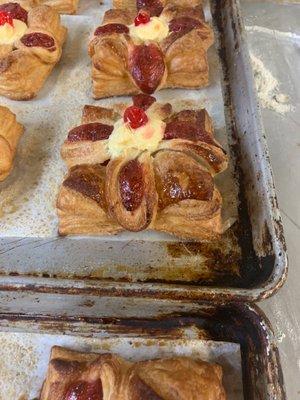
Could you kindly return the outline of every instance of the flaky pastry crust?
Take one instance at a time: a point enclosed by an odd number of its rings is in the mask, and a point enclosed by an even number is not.
[[[45,5],[49,6],[53,8],[58,12],[62,14],[75,14],[78,6],[79,0],[15,0],[13,1],[18,3],[23,7],[28,10],[33,7],[35,7],[39,5]],[[3,4],[8,2],[8,0],[0,0],[0,4]]]
[[[24,35],[17,41],[9,45],[0,45],[0,95],[16,100],[28,100],[34,98],[42,87],[45,81],[60,58],[62,53],[62,47],[66,37],[66,28],[61,25],[60,17],[56,10],[46,5],[28,8],[27,21],[27,29]]]
[[[213,43],[213,32],[209,25],[205,23],[202,8],[198,6],[186,8],[179,6],[168,4],[163,9],[160,15],[168,24],[169,30],[167,37],[158,43],[151,43],[137,44],[129,34],[128,26],[133,23],[136,13],[129,10],[120,9],[110,10],[105,13],[101,27],[97,28],[89,45],[89,54],[92,60],[93,97],[97,99],[116,95],[131,95],[143,92],[149,94],[164,88],[199,88],[209,84],[209,69],[207,57],[207,50]]]
[[[13,166],[13,162],[19,140],[24,130],[23,126],[17,122],[16,117],[7,107],[0,106],[0,182],[7,178]]]
[[[222,206],[222,198],[214,182],[213,177],[227,168],[228,160],[224,151],[214,138],[211,119],[205,110],[186,110],[174,113],[170,104],[158,104],[152,96],[138,95],[133,98],[134,104],[144,108],[151,115],[164,121],[164,136],[154,151],[130,149],[111,160],[108,151],[109,138],[114,130],[114,123],[121,121],[125,106],[117,106],[113,109],[85,105],[81,124],[70,131],[62,147],[61,154],[69,169],[58,195],[57,208],[59,219],[59,231],[61,235],[78,234],[114,234],[123,230],[138,231],[149,229],[166,232],[183,238],[196,239],[206,241],[216,239],[224,230],[221,214]]]
[[[121,9],[128,10],[132,11],[136,13],[141,9],[149,10],[152,16],[154,15],[156,16],[160,15],[164,7],[170,5],[187,8],[190,7],[194,7],[202,5],[202,0],[113,0],[113,7],[116,9]]]
[[[226,396],[222,381],[222,367],[216,364],[211,364],[198,359],[183,357],[177,357],[166,359],[157,359],[133,363],[127,361],[116,355],[110,354],[80,353],[56,346],[52,349],[47,376],[41,393],[40,400],[60,400],[83,399],[122,400],[225,400]]]

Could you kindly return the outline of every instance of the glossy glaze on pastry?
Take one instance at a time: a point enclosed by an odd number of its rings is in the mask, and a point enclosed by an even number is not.
[[[126,95],[142,93],[151,94],[158,90],[165,88],[199,88],[209,84],[209,70],[207,56],[207,51],[213,42],[213,31],[205,22],[201,6],[186,8],[167,4],[158,16],[151,16],[148,11],[140,10],[138,13],[120,9],[110,10],[105,13],[102,25],[96,29],[89,46],[89,52],[92,62],[93,95],[96,99],[116,95]]]
[[[16,100],[29,100],[36,96],[55,65],[60,59],[62,52],[62,46],[65,40],[66,34],[66,29],[61,24],[59,15],[56,10],[48,6],[44,5],[31,8],[24,8],[28,3],[26,1],[23,8],[19,3],[9,2],[0,4],[0,95]]]
[[[57,203],[60,234],[112,234],[123,230],[138,231],[149,229],[167,232],[182,237],[203,240],[212,240],[222,233],[223,227],[221,216],[222,198],[215,185],[213,177],[227,168],[227,157],[224,151],[214,138],[211,119],[205,110],[185,110],[174,113],[170,104],[158,104],[154,97],[142,94],[133,97],[133,104],[128,107],[110,109],[92,106],[85,106],[81,125],[70,130],[61,152],[69,170],[60,190]]]
[[[177,357],[166,359],[157,359],[132,363],[116,355],[110,354],[81,353],[55,346],[52,349],[47,376],[41,393],[40,400],[226,400],[226,396],[222,381],[222,368],[216,364],[211,364],[198,359],[183,357]]]
[[[22,125],[17,122],[16,117],[7,107],[0,106],[0,182],[7,178],[13,166],[13,163],[18,143],[21,136],[24,130]]]

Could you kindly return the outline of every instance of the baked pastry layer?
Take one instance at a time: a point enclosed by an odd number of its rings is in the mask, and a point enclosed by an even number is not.
[[[185,110],[174,113],[170,104],[158,104],[154,97],[146,95],[133,96],[133,106],[117,106],[113,109],[91,106],[84,106],[81,124],[70,131],[62,147],[61,154],[69,169],[59,193],[57,204],[60,234],[114,234],[123,230],[138,231],[149,229],[167,232],[185,238],[194,238],[200,240],[212,240],[224,231],[221,215],[222,199],[213,179],[214,175],[225,170],[228,162],[225,152],[214,138],[211,119],[205,110]]]
[[[37,6],[32,8],[23,8],[30,2],[25,2],[23,7],[16,3],[8,3],[0,4],[0,12],[4,13],[12,18],[12,24],[7,23],[0,27],[3,28],[0,32],[0,95],[16,100],[29,100],[36,96],[54,67],[61,57],[62,51],[62,47],[66,37],[66,28],[61,25],[60,17],[56,10],[46,5]]]
[[[93,94],[95,98],[102,98],[117,95],[129,95],[141,93],[151,94],[158,90],[165,88],[199,88],[209,84],[209,70],[207,56],[207,51],[213,42],[213,32],[209,25],[205,23],[201,6],[185,8],[168,4],[164,7],[159,17],[138,16],[139,21],[145,17],[148,22],[144,23],[136,22],[136,12],[120,9],[110,10],[105,13],[102,25],[95,30],[94,35],[89,45],[89,54],[92,60]]]
[[[176,357],[168,359],[157,359],[133,363],[129,362],[118,356],[111,354],[81,353],[55,346],[52,349],[47,376],[41,393],[40,400],[85,400],[89,399],[102,400],[216,400],[225,400],[226,396],[222,381],[222,368],[216,364],[210,364],[199,359],[194,359],[183,357]]]
[[[14,2],[18,3],[23,7],[28,10],[30,8],[35,7],[39,5],[46,5],[52,7],[57,11],[62,14],[75,14],[77,10],[78,6],[79,0],[15,0]],[[0,4],[4,4],[8,2],[7,0],[0,0]]]
[[[17,122],[16,117],[7,107],[0,106],[0,182],[7,178],[13,166],[13,162],[19,140],[24,130],[23,126]]]
[[[151,15],[159,16],[161,13],[164,7],[168,5],[172,5],[180,7],[193,7],[198,6],[202,4],[202,0],[113,0],[113,7],[116,9],[121,9],[130,10],[136,12],[142,9],[150,10]]]

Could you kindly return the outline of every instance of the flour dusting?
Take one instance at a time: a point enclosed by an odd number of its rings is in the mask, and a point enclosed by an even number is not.
[[[259,99],[263,107],[271,110],[276,112],[280,114],[284,114],[293,110],[293,106],[289,102],[290,99],[288,95],[280,93],[279,82],[265,66],[263,62],[258,58],[251,53],[250,52],[250,56],[252,64],[256,87],[258,94]]]

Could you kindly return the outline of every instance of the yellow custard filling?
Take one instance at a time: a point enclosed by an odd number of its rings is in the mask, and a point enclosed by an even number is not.
[[[169,34],[169,30],[168,23],[161,17],[151,17],[150,21],[144,24],[141,24],[137,26],[133,24],[129,26],[129,31],[130,35],[135,41],[140,42],[145,42],[150,41],[159,42],[166,38]]]
[[[136,129],[132,129],[129,124],[124,122],[123,119],[118,120],[114,125],[114,129],[108,140],[108,153],[113,158],[126,154],[126,152],[133,150],[143,151],[147,150],[153,152],[157,149],[161,140],[163,139],[165,127],[165,123],[159,119],[148,115],[148,122],[143,126]]]
[[[18,40],[23,36],[27,29],[27,25],[22,21],[17,19],[13,19],[13,26],[8,23],[4,23],[6,24],[0,26],[0,44],[12,44]]]

